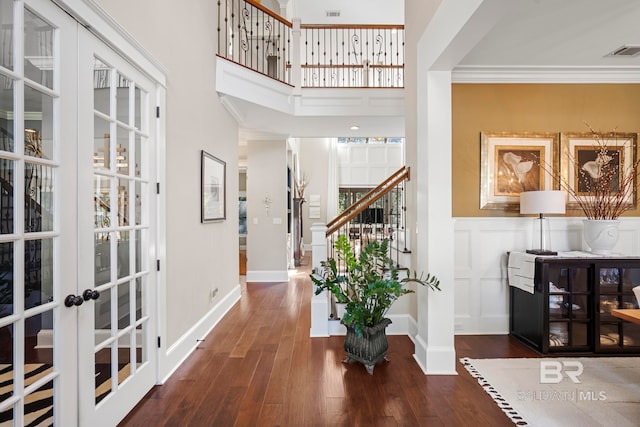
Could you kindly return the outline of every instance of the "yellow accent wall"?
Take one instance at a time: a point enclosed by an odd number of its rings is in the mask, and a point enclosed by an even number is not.
[[[585,123],[597,130],[640,133],[640,84],[453,84],[452,89],[452,164],[453,217],[519,216],[518,212],[507,212],[500,210],[480,210],[480,132],[590,132]],[[640,216],[640,209],[624,213],[628,216]],[[567,216],[582,216],[581,211],[567,211]]]

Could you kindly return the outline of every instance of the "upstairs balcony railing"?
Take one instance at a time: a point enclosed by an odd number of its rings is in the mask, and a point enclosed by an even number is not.
[[[404,25],[302,25],[296,20],[292,23],[257,3],[243,0],[218,0],[218,56],[295,87],[386,88],[404,88]]]
[[[356,25],[338,25],[334,26],[324,25],[301,25],[302,87],[404,87],[404,27],[400,25],[378,25],[374,26]]]
[[[292,30],[292,23],[282,18],[259,4],[250,1],[238,0],[218,0],[218,56],[225,58],[255,71],[269,76],[285,83],[290,83],[291,78],[290,67],[291,62],[290,57]]]

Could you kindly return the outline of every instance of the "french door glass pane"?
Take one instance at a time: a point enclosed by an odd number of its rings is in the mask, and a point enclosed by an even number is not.
[[[14,113],[14,91],[15,81],[5,76],[0,75],[0,150],[11,152],[14,152],[14,123],[13,119]]]
[[[131,324],[130,315],[130,282],[126,282],[118,285],[118,328],[123,329],[127,327]]]
[[[140,177],[142,172],[141,169],[141,158],[142,142],[141,137],[139,134],[135,134],[134,142],[135,148],[135,166],[134,171],[135,177]]]
[[[95,266],[94,285],[99,286],[110,281],[111,262],[110,239],[109,233],[105,232],[106,233],[96,233],[95,238],[95,243],[94,247],[95,251]],[[104,301],[103,294],[101,294],[99,300],[100,302]]]
[[[50,167],[25,162],[25,232],[32,232],[53,231],[53,226],[54,186],[54,169]]]
[[[53,98],[50,96],[32,88],[25,86],[24,92],[25,106],[25,118],[24,122],[25,134],[25,142],[24,153],[29,156],[40,158],[53,159]]]
[[[2,389],[2,394],[0,394],[0,403],[12,396],[14,391],[14,361],[13,357],[14,351],[14,336],[13,332],[14,326],[11,324],[0,328],[0,365],[0,382],[3,384]],[[0,419],[7,419],[6,416],[11,414],[10,410],[9,412],[0,413]]]
[[[125,179],[118,179],[118,226],[128,226],[130,217],[129,210],[129,180]]]
[[[119,385],[131,376],[131,360],[129,348],[129,344],[131,341],[131,333],[128,333],[121,338],[122,342],[121,342],[118,354],[118,383]]]
[[[94,119],[94,149],[93,158],[94,170],[108,170],[110,167],[110,125],[108,121],[96,116]]]
[[[130,273],[129,260],[130,250],[129,231],[122,231],[118,233],[118,240],[117,244],[118,248],[118,279],[128,276]]]
[[[111,287],[101,292],[98,300],[95,300],[94,316],[95,336],[95,344],[97,345],[108,339],[111,335],[111,324],[112,326],[111,317]]]
[[[95,399],[96,405],[111,393],[112,389],[112,368],[111,364],[112,360],[111,353],[111,347],[107,347],[96,352],[95,357]]]
[[[13,14],[13,0],[0,0],[0,26],[2,33],[0,48],[0,66],[13,70],[13,43],[14,39],[13,34],[14,29]]]
[[[146,218],[144,216],[144,209],[146,209],[147,205],[146,201],[147,195],[148,184],[143,183],[139,181],[136,181],[135,184],[136,203],[135,208],[135,225],[142,225],[147,223]]]
[[[136,129],[141,129],[141,110],[142,102],[141,104],[142,96],[142,92],[139,87],[135,87],[134,100],[134,122],[133,124]]]
[[[125,128],[118,127],[117,132],[116,160],[116,171],[118,174],[127,175],[129,174],[130,152],[129,147],[129,133]]]
[[[40,240],[29,240],[25,241],[25,252],[24,269],[25,281],[24,285],[25,305],[25,310],[53,300],[53,269],[54,265],[53,254],[53,239],[42,239]]]
[[[130,124],[129,115],[129,101],[130,97],[129,95],[130,91],[131,81],[125,77],[118,73],[117,75],[118,79],[118,83],[116,95],[116,100],[117,112],[116,119],[123,123]]]
[[[98,58],[94,58],[94,109],[108,115],[110,112],[110,98],[111,76],[111,68],[109,67]]]
[[[137,334],[136,363],[137,367],[148,361],[148,350],[145,344],[147,341],[148,328],[149,322],[145,321],[136,327]]]
[[[26,388],[39,379],[53,371],[53,348],[45,346],[39,348],[40,342],[49,341],[53,345],[52,333],[53,329],[53,315],[51,310],[46,312],[25,318],[25,330],[24,355],[25,361],[24,384]]]
[[[14,252],[14,244],[11,242],[0,243],[0,318],[8,316],[14,313]],[[11,335],[3,335],[3,330],[0,328],[0,349],[10,341]],[[5,358],[3,353],[0,353],[0,364],[6,362],[2,362]]]
[[[136,230],[135,233],[135,272],[141,272],[143,267],[142,268],[143,258],[141,251],[142,245],[142,230]]]
[[[41,426],[54,426],[54,420],[55,408],[53,404],[54,400],[54,392],[56,389],[53,384],[57,381],[52,380],[47,383],[28,395],[24,396],[25,404],[25,425],[35,425],[36,420]],[[30,408],[34,409],[44,407],[44,408],[33,412],[29,412]]]
[[[25,8],[24,15],[24,71],[25,77],[53,90],[54,48],[54,28],[29,10]]]
[[[95,228],[100,229],[109,227],[111,223],[110,214],[111,208],[110,185],[110,179],[107,177],[96,175],[94,177],[94,208]]]
[[[140,320],[144,314],[145,309],[144,304],[144,299],[146,295],[145,289],[142,282],[147,280],[142,277],[138,277],[135,282],[136,290],[136,313],[135,315],[136,321]],[[140,342],[142,341],[137,341]]]
[[[10,234],[14,232],[14,185],[15,161],[4,159],[0,159],[0,181],[4,184],[0,189],[0,234]]]

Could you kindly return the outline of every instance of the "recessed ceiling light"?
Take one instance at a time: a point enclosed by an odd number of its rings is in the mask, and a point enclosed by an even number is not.
[[[350,128],[350,130],[359,130],[360,128],[360,127],[356,125],[352,125]]]

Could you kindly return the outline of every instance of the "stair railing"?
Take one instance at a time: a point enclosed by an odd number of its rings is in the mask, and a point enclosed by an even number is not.
[[[348,207],[339,215],[327,224],[326,236],[328,240],[327,245],[330,257],[332,257],[335,240],[339,235],[346,235],[356,250],[375,240],[389,239],[392,252],[390,255],[400,268],[400,254],[409,252],[406,247],[405,200],[405,182],[410,179],[410,168],[405,165],[376,187],[368,192],[360,199]]]
[[[327,257],[335,258],[334,248],[335,242],[339,236],[344,235],[349,239],[356,256],[363,247],[373,241],[389,240],[389,256],[400,269],[408,267],[410,251],[406,248],[407,234],[405,215],[406,209],[405,184],[410,178],[410,168],[404,166],[358,200],[349,206],[339,215],[327,224],[325,233]],[[334,297],[329,295],[329,317],[335,319],[339,317]],[[337,269],[341,270],[345,268],[338,259]]]

